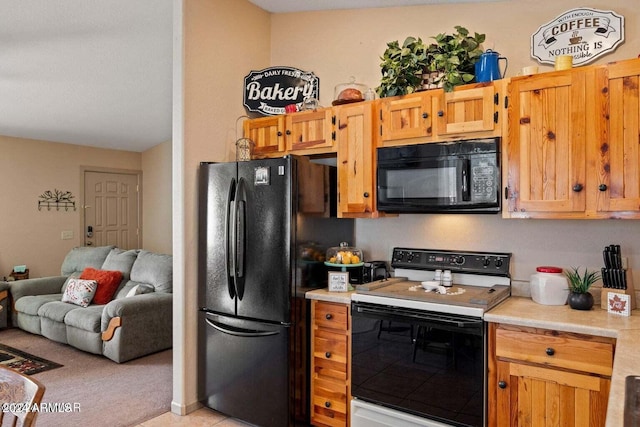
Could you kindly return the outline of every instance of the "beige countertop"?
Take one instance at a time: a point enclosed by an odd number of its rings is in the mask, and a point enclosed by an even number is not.
[[[351,296],[355,291],[342,292],[334,291],[329,291],[328,288],[323,288],[307,292],[305,294],[307,299],[311,299],[347,304],[351,304]]]
[[[640,366],[637,356],[640,352],[640,310],[634,310],[630,317],[610,314],[598,306],[589,311],[574,310],[566,306],[546,306],[537,304],[528,298],[513,296],[484,315],[486,321],[490,322],[542,328],[616,338],[616,345],[612,378],[606,421],[606,427],[623,426],[625,387],[625,379],[627,375],[640,375]]]

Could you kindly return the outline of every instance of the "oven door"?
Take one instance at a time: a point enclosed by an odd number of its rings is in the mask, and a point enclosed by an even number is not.
[[[485,324],[481,318],[400,308],[368,303],[352,302],[352,396],[357,399],[394,410],[453,426],[484,426],[486,413],[486,343]]]

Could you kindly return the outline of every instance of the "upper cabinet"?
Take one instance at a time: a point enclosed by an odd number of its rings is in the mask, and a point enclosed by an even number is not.
[[[438,125],[437,131],[438,135],[460,139],[495,136],[499,135],[502,112],[500,108],[501,102],[505,95],[504,91],[505,81],[500,81],[455,87],[454,91],[445,93],[443,97],[438,98],[439,102],[436,112]],[[476,135],[479,131],[483,135]]]
[[[280,157],[287,153],[306,155],[307,154],[320,154],[335,151],[334,117],[332,108],[321,108],[321,109],[305,111],[289,114],[245,120],[244,125],[244,136],[254,141],[253,153],[254,157]]]
[[[587,104],[589,117],[596,118],[588,121],[587,136],[593,139],[591,146],[594,156],[591,165],[595,166],[591,184],[598,190],[594,191],[593,209],[607,216],[627,216],[640,218],[640,60],[630,60],[611,64],[607,66],[594,68],[593,73],[594,84],[587,85],[588,98],[595,100]]]
[[[272,116],[246,120],[243,124],[245,138],[251,139],[254,143],[252,154],[257,157],[274,155],[281,156],[285,151],[284,128],[284,116]]]
[[[441,89],[429,90],[407,95],[380,99],[377,132],[377,147],[480,138],[500,136],[502,132],[506,80],[456,86],[452,92],[445,92]]]
[[[507,187],[506,192],[508,211],[513,215],[529,215],[533,212],[552,212],[559,216],[566,213],[585,212],[585,200],[586,167],[585,158],[585,85],[584,72],[570,71],[545,73],[512,80],[508,92],[509,105],[508,109],[509,119],[506,149],[507,163]]]
[[[376,211],[375,149],[373,147],[373,102],[361,102],[336,107],[337,127],[337,151],[338,185],[339,192],[338,217],[374,217],[378,215]]]
[[[434,97],[442,96],[443,92],[441,89],[422,92],[396,97],[384,98],[379,101],[379,111],[378,146],[395,145],[388,142],[399,141],[416,138],[423,138],[432,136],[433,132],[432,126],[433,120],[432,110]]]
[[[331,108],[323,108],[319,109],[306,111],[285,115],[285,138],[287,151],[299,153],[303,151],[310,153],[317,151],[331,151],[334,145],[335,136],[332,123],[335,119]]]
[[[503,182],[506,186],[503,216],[514,218],[640,218],[640,88],[640,60],[635,59],[599,66],[592,66],[511,79],[508,92],[508,129],[503,140]]]

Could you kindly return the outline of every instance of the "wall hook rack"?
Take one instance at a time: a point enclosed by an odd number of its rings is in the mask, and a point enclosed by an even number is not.
[[[43,194],[39,196],[38,206],[38,210],[42,210],[43,206],[49,211],[53,208],[59,211],[63,207],[65,211],[69,211],[71,209],[76,210],[76,206],[75,204],[74,197],[70,191],[62,191],[55,189],[53,191],[47,190]]]

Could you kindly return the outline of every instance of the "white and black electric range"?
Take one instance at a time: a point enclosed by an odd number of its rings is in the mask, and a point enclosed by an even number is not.
[[[486,384],[487,354],[486,325],[483,319],[484,313],[511,296],[510,269],[511,254],[494,252],[448,251],[424,249],[394,248],[391,265],[394,269],[395,277],[358,286],[352,297],[352,405],[351,425],[355,427],[372,425],[381,426],[485,426],[487,402]],[[421,282],[434,280],[438,270],[451,276],[450,286],[424,290]]]

